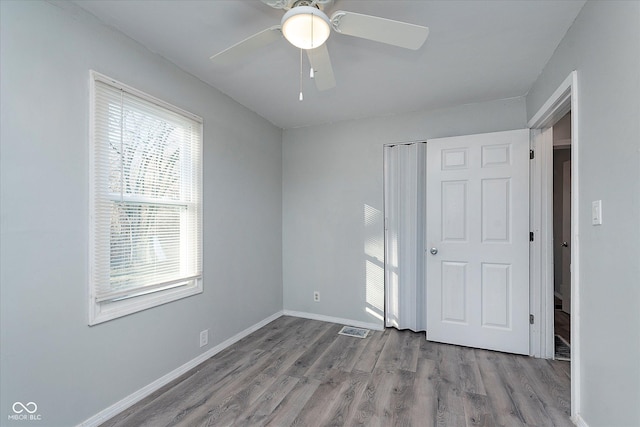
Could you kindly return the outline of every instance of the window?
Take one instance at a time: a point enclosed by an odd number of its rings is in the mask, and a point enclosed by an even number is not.
[[[202,122],[200,118],[92,71],[91,86],[90,224],[91,228],[90,257],[89,325],[95,324],[202,292],[202,193],[201,178]]]

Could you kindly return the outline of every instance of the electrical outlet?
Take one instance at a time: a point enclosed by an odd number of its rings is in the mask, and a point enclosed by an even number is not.
[[[200,332],[200,347],[204,347],[205,346],[208,344],[208,329]]]
[[[320,293],[318,291],[314,291],[313,296],[314,303],[315,302],[319,302],[320,300]]]

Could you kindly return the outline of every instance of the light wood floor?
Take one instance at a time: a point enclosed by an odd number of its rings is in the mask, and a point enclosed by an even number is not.
[[[569,363],[534,358],[427,342],[422,334],[392,329],[376,332],[365,339],[337,335],[341,325],[284,316],[230,347],[109,421],[104,426],[315,426],[506,426],[570,426],[570,394]]]

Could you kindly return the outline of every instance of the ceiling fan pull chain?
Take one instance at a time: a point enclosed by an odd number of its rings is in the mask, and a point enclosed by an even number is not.
[[[299,101],[303,101],[303,49],[300,49],[300,86]]]

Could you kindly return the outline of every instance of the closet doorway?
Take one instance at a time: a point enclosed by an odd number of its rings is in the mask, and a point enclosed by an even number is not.
[[[385,264],[385,326],[426,332],[427,340],[519,354],[529,354],[529,129],[510,131],[434,139],[424,143],[387,145],[384,150]]]

